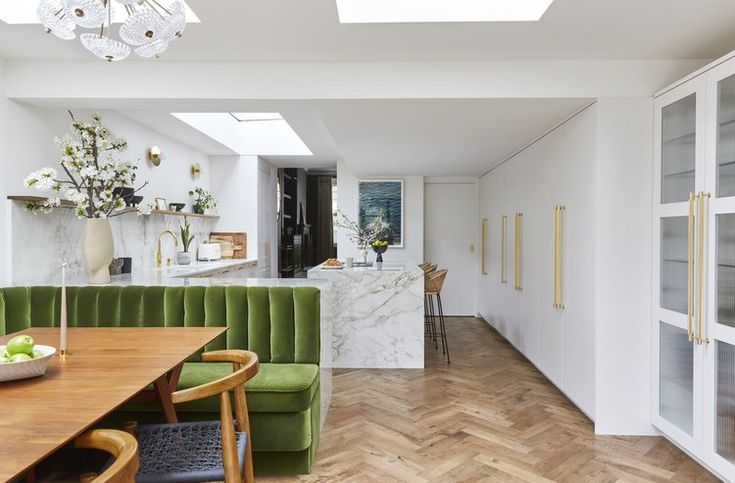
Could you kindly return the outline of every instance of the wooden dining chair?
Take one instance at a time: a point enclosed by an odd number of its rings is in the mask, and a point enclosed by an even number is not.
[[[98,429],[85,432],[74,440],[75,448],[102,450],[111,454],[115,458],[113,463],[99,475],[94,473],[86,473],[80,476],[80,483],[134,483],[136,474],[139,466],[138,443],[135,437],[123,431],[108,429]]]
[[[171,483],[221,481],[229,483],[243,481],[250,483],[254,481],[252,457],[252,443],[244,384],[257,374],[259,366],[257,354],[242,350],[223,350],[203,353],[200,358],[205,362],[229,362],[233,364],[233,373],[212,382],[171,393],[173,403],[178,404],[219,395],[220,403],[220,421],[147,425],[141,425],[135,430],[140,452],[140,468],[135,478],[138,483]],[[230,391],[234,392],[236,428],[231,404]]]

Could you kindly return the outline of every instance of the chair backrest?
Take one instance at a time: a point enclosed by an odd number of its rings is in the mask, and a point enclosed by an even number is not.
[[[182,403],[210,397],[216,394],[220,394],[220,410],[223,456],[225,479],[227,483],[242,480],[249,483],[254,481],[253,471],[251,433],[244,387],[245,383],[257,374],[259,368],[258,357],[254,352],[239,350],[227,350],[202,353],[201,359],[206,362],[229,362],[233,364],[233,373],[219,379],[197,386],[172,393],[172,400],[174,404]],[[234,391],[235,403],[235,414],[239,430],[247,434],[244,468],[244,475],[239,475],[239,469],[236,440],[229,392]]]
[[[75,446],[79,448],[102,450],[111,454],[116,458],[114,463],[110,466],[100,475],[88,475],[82,478],[82,481],[92,481],[96,483],[134,483],[136,474],[139,466],[138,445],[135,437],[123,431],[107,429],[99,429],[86,432],[74,439]]]
[[[446,276],[448,272],[447,268],[442,270],[439,270],[428,273],[425,277],[425,293],[441,293]]]
[[[427,263],[421,267],[425,274],[428,274],[433,272],[437,269],[437,265],[435,264]]]
[[[105,287],[68,287],[67,292],[68,319],[70,327],[167,327],[228,326],[229,330],[206,346],[205,351],[230,349],[254,351],[261,362],[284,363],[319,363],[320,343],[320,290],[312,287],[261,287],[227,286],[145,287],[139,286]],[[60,325],[60,289],[56,287],[11,287],[0,289],[0,335],[34,327],[52,327]]]

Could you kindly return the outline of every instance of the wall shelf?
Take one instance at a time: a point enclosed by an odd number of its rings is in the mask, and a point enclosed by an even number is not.
[[[213,219],[219,219],[220,215],[208,214],[200,214],[167,210],[160,210],[154,209],[151,214],[156,214],[160,215],[186,217]],[[37,196],[8,196],[7,199],[12,201],[29,203],[27,202],[44,202],[49,198]],[[61,200],[61,204],[60,208],[72,208],[76,205],[68,200]],[[137,213],[138,209],[134,207],[129,207],[124,210],[125,213]]]

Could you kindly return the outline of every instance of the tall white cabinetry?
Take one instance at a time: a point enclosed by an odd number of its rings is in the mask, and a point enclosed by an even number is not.
[[[658,96],[655,102],[654,248],[653,349],[653,422],[664,434],[727,480],[735,481],[735,59],[718,65]]]

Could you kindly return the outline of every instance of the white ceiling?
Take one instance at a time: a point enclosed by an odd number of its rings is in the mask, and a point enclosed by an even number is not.
[[[338,160],[344,160],[355,174],[362,176],[420,175],[429,176],[476,176],[485,172],[550,128],[589,103],[590,99],[498,99],[494,100],[358,100],[336,101],[265,101],[238,103],[238,107],[256,111],[279,111],[311,150],[315,156],[264,156],[278,167],[332,168]],[[230,155],[234,153],[163,110],[117,110],[124,115],[211,155]]]
[[[540,22],[428,24],[340,25],[334,0],[192,0],[188,2],[203,22],[189,26],[182,40],[174,42],[164,56],[164,60],[269,60],[292,61],[428,60],[569,59],[714,58],[735,48],[735,2],[731,0],[555,0]],[[0,21],[0,57],[18,59],[92,59],[76,40],[65,42],[44,34],[38,25],[7,25]],[[5,2],[27,2],[33,0],[1,0]]]

